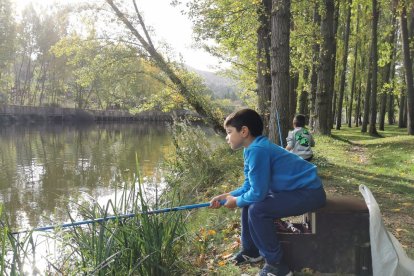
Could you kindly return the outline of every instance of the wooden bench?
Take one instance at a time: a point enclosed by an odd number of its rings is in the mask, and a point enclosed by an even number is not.
[[[365,202],[359,198],[351,197],[328,197],[326,206],[313,212],[309,213],[303,215],[303,221],[309,224],[311,231],[308,233],[284,233],[278,232],[278,236],[281,242],[284,252],[284,261],[295,271],[300,271],[306,268],[322,273],[326,273],[360,275],[372,275],[372,266],[370,246],[369,227],[369,212]]]

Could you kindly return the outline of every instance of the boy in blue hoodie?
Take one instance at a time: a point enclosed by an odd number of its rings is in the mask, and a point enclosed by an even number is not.
[[[220,200],[226,200],[224,206],[231,209],[237,207],[242,208],[241,221],[242,226],[241,235],[242,250],[232,258],[237,265],[255,262],[265,259],[265,264],[259,275],[263,276],[272,275],[292,275],[291,271],[282,261],[282,249],[276,233],[276,227],[274,220],[280,218],[299,215],[323,207],[326,201],[326,196],[320,179],[318,175],[316,166],[304,160],[300,157],[271,142],[268,138],[262,135],[263,123],[259,114],[252,109],[243,109],[229,115],[223,123],[227,133],[226,140],[233,150],[244,148],[244,171],[245,179],[243,185],[236,190],[213,197],[210,202],[211,208],[220,208]]]

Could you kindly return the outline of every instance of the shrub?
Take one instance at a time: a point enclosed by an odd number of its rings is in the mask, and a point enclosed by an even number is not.
[[[181,194],[188,198],[194,198],[194,196],[200,195],[204,197],[206,192],[211,192],[229,182],[236,182],[242,171],[233,169],[238,166],[242,167],[243,162],[241,152],[233,152],[224,142],[224,138],[214,133],[208,133],[199,126],[193,126],[184,121],[178,122],[176,121],[172,127],[173,142],[175,147],[175,152],[170,155],[165,163],[166,167],[166,181],[170,186],[179,190]]]

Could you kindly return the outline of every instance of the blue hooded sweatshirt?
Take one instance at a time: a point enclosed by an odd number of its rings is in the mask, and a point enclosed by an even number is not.
[[[321,188],[322,184],[317,172],[316,166],[304,160],[300,157],[271,142],[266,136],[258,136],[248,147],[244,149],[244,170],[245,180],[242,186],[234,191],[230,192],[231,195],[237,197],[237,207],[243,207],[253,203],[263,201],[270,192],[275,193],[283,191],[290,191],[298,189],[316,189]]]

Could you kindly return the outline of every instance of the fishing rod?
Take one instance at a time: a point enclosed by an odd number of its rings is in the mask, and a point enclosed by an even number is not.
[[[10,233],[13,235],[25,233],[30,232],[35,232],[52,230],[57,228],[61,228],[74,227],[88,224],[104,222],[105,221],[119,219],[130,218],[134,217],[138,215],[147,215],[165,213],[175,211],[188,210],[211,206],[209,201],[205,203],[203,203],[173,207],[161,209],[136,213],[133,213],[117,215],[109,216],[101,218],[91,219],[87,220],[61,224],[57,225],[52,225],[36,228],[18,231]],[[222,199],[219,204],[224,205],[226,201]]]
[[[277,124],[278,130],[280,142],[280,146],[283,148],[284,147],[283,144],[281,129],[280,125],[280,121],[279,114],[276,108],[276,112]]]

